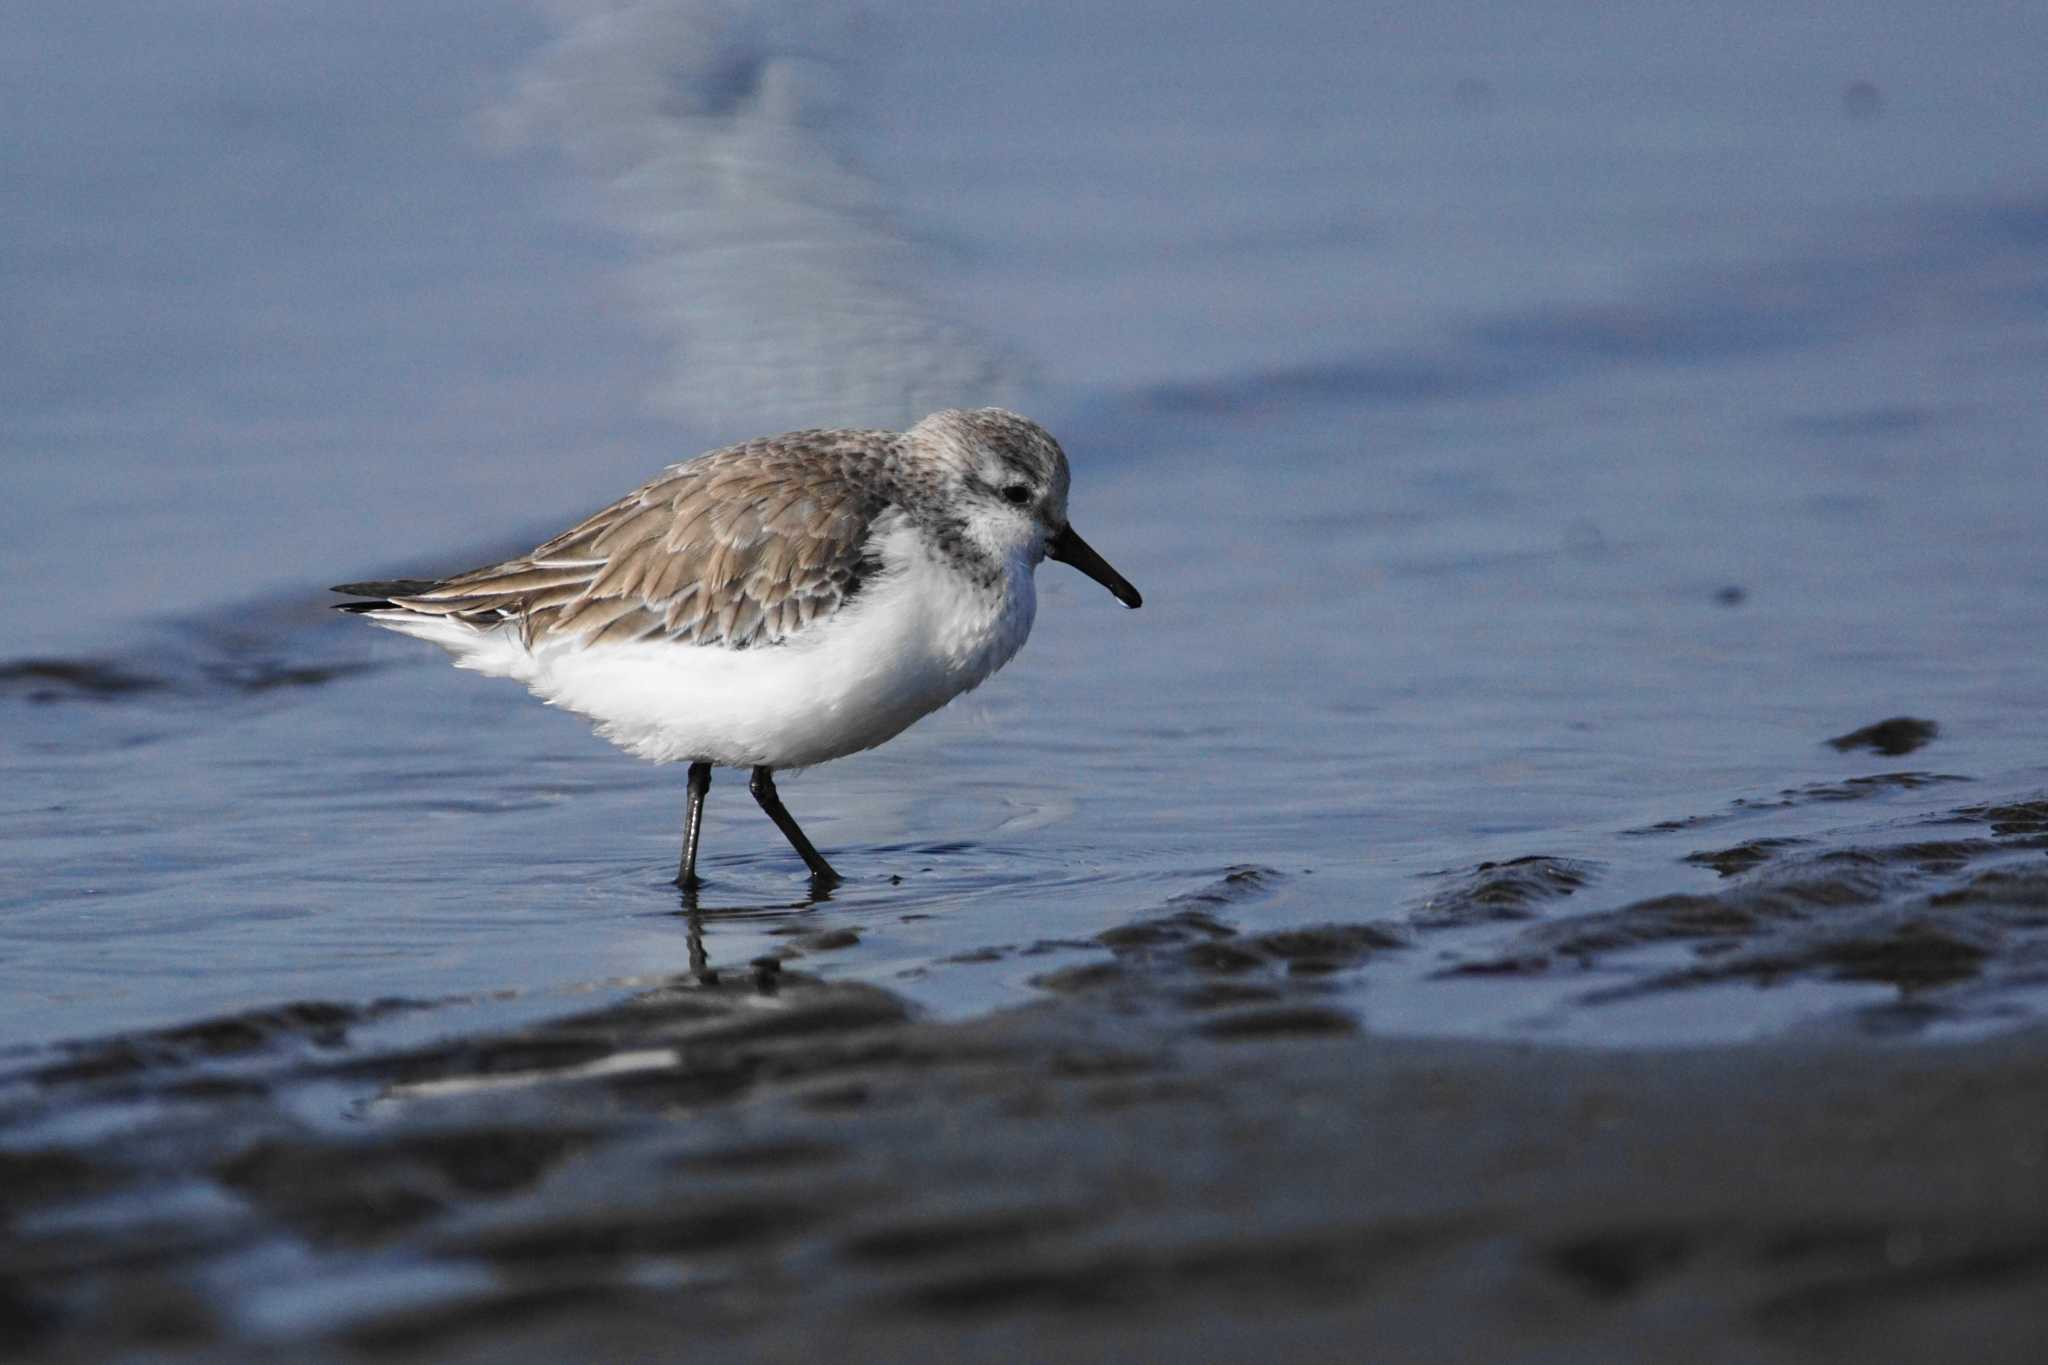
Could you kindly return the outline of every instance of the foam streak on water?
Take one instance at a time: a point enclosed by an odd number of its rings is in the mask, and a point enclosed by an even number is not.
[[[1004,401],[1015,395],[1025,365],[1000,342],[949,319],[913,285],[932,244],[914,242],[881,188],[853,159],[847,125],[872,113],[874,91],[862,86],[861,70],[879,35],[835,5],[694,3],[655,6],[606,0],[557,0],[546,7],[559,35],[517,73],[506,96],[484,112],[483,125],[500,148],[553,147],[565,152],[577,174],[574,196],[582,212],[630,240],[635,260],[617,288],[667,356],[652,393],[658,408],[713,429],[738,433],[810,426],[904,426],[969,392]]]

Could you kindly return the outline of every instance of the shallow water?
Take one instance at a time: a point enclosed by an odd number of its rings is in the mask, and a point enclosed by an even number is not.
[[[670,11],[607,27],[598,6],[559,5],[526,27],[420,14],[373,27],[285,6],[220,49],[182,20],[139,10],[130,31],[53,6],[12,14],[9,48],[46,58],[6,180],[48,188],[5,229],[18,330],[6,343],[8,662],[0,670],[0,1039],[31,1046],[303,1001],[436,1003],[427,1032],[499,1025],[772,953],[955,1017],[1031,999],[1116,956],[1101,934],[1235,888],[1212,913],[1246,935],[1327,923],[1379,925],[1384,943],[1321,967],[1328,998],[1382,1032],[1690,1043],[1812,1029],[1953,1036],[2013,1026],[2048,1005],[2040,932],[2041,652],[2048,630],[2048,499],[2039,496],[2048,328],[2048,192],[2025,16],[1940,24],[1906,13],[1814,49],[1783,7],[1675,9],[1602,33],[1568,9],[1482,43],[1451,13],[1400,31],[1311,3],[1243,32],[1060,9],[973,20],[890,6],[847,24],[807,7]],[[1026,405],[1073,454],[1075,523],[1147,596],[1135,615],[1062,566],[1045,566],[1038,633],[1000,677],[883,750],[788,780],[785,799],[850,881],[822,904],[731,774],[714,785],[700,917],[673,890],[681,773],[638,766],[517,691],[322,610],[325,582],[460,567],[529,543],[681,455],[768,427],[906,420],[944,401]],[[1937,722],[1931,742],[1894,756],[1823,741],[1902,714]],[[933,62],[956,51],[1031,53],[1032,61]]]
[[[2041,735],[2048,545],[2048,184],[2032,11],[1766,4],[1449,7],[1398,17],[1316,0],[1274,7],[721,4],[266,6],[18,3],[0,12],[10,128],[0,152],[0,766],[0,1341],[62,1357],[568,1360],[700,1348],[779,1358],[1100,1359],[1443,1354],[1484,1358],[2036,1358],[2048,1236],[2039,1105],[2048,981],[2048,752]],[[683,774],[636,764],[524,694],[326,609],[325,583],[465,567],[529,545],[677,458],[758,431],[826,423],[900,425],[941,404],[997,401],[1039,416],[1072,452],[1076,524],[1147,596],[1135,614],[1062,565],[1043,568],[1037,635],[991,683],[884,748],[783,782],[786,801],[850,880],[821,901],[734,773],[717,777],[695,913],[674,888]]]

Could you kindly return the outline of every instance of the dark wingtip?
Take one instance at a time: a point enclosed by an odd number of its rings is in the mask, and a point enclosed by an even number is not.
[[[438,580],[418,579],[398,579],[393,580],[367,581],[333,586],[330,591],[350,596],[372,598],[387,598],[419,595],[438,586]]]
[[[396,608],[399,604],[391,599],[407,596],[414,596],[429,591],[438,586],[438,580],[416,579],[369,581],[333,586],[330,591],[367,600],[334,604],[333,609],[346,613],[359,614]]]

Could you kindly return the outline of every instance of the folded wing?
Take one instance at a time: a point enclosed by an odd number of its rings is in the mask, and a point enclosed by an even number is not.
[[[873,534],[890,509],[872,476],[854,479],[853,449],[819,450],[820,441],[876,433],[801,433],[731,448],[677,466],[528,554],[442,580],[403,580],[338,589],[374,595],[410,612],[458,618],[481,628],[513,621],[529,646],[574,639],[586,644],[655,640],[739,648],[780,643],[829,618],[855,596],[881,566],[867,554]]]

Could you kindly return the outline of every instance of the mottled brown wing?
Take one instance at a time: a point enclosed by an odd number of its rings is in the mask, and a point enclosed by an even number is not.
[[[639,490],[523,556],[441,581],[429,591],[392,599],[413,611],[518,621],[528,644],[572,637],[590,643],[657,639],[738,648],[781,642],[837,611],[879,565],[864,557],[875,523],[889,508],[873,475],[876,444],[894,438],[887,432],[804,432],[733,447],[671,468]]]

